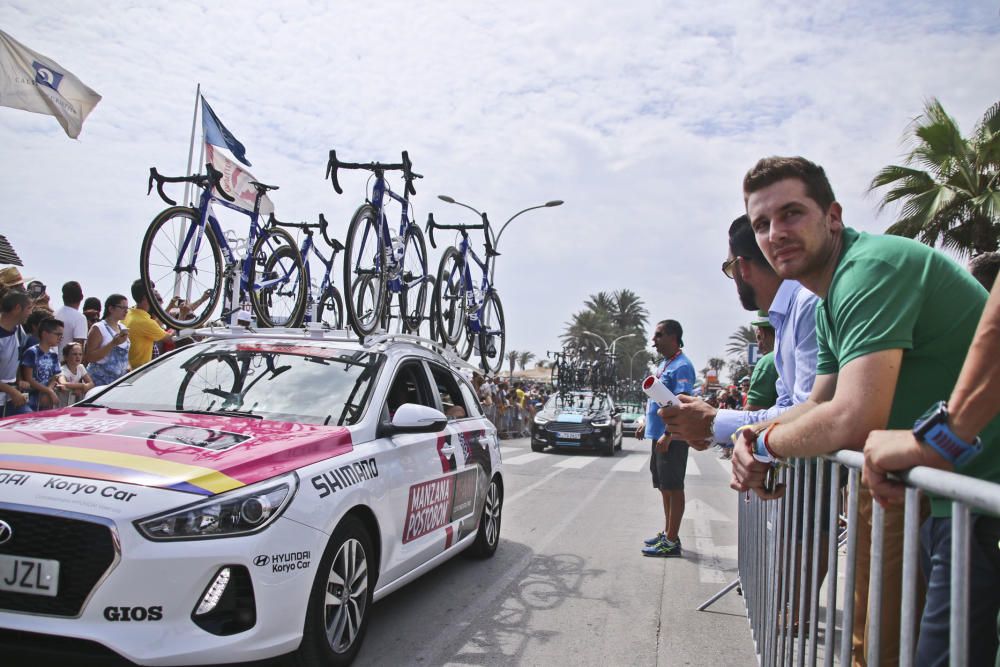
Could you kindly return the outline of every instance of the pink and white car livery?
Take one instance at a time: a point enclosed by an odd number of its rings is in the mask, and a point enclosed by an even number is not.
[[[0,420],[0,654],[31,654],[38,645],[63,647],[77,655],[118,655],[144,665],[239,663],[281,655],[303,665],[348,665],[360,649],[372,603],[461,551],[491,557],[499,542],[503,482],[496,430],[483,416],[472,388],[435,346],[386,337],[366,345],[341,339],[272,336],[216,339],[175,350],[73,407]]]

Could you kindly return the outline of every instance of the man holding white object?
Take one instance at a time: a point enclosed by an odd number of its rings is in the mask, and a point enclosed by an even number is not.
[[[641,554],[652,557],[676,557],[682,555],[679,531],[685,505],[684,482],[688,453],[688,442],[672,440],[657,412],[661,405],[650,398],[647,402],[645,434],[653,443],[650,464],[653,486],[661,492],[665,523],[664,531],[647,540]],[[657,323],[651,342],[663,359],[658,366],[653,379],[675,395],[692,393],[696,375],[694,366],[682,351],[683,329],[677,321],[668,319]]]

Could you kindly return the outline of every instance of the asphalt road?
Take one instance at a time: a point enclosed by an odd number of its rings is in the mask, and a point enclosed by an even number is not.
[[[736,495],[728,487],[728,463],[719,461],[717,452],[690,452],[687,480],[687,508],[682,528],[683,558],[647,558],[639,554],[643,539],[660,531],[663,521],[659,494],[652,488],[648,468],[649,442],[625,438],[624,449],[612,458],[590,453],[531,453],[527,439],[502,441],[506,491],[499,550],[493,558],[482,562],[459,556],[372,606],[369,630],[356,665],[733,665],[757,664],[741,598],[733,591],[702,613],[694,609],[736,576]]]

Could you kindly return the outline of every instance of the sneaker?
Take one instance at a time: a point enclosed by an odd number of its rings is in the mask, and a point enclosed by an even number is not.
[[[653,537],[644,540],[644,544],[648,547],[653,546],[664,540],[666,536],[664,532],[661,532]]]
[[[675,543],[671,543],[664,539],[662,541],[654,545],[642,549],[642,555],[652,557],[678,557],[682,555],[681,545],[679,541]]]

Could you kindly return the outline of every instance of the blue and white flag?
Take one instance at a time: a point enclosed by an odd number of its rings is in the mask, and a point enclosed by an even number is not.
[[[85,119],[101,99],[100,95],[82,83],[78,78],[54,61],[26,47],[4,32],[0,30],[0,105],[31,112],[55,116],[70,138],[78,138]]]
[[[226,148],[242,163],[247,166],[252,166],[245,156],[245,148],[221,122],[202,95],[202,117],[205,142],[222,148]]]

